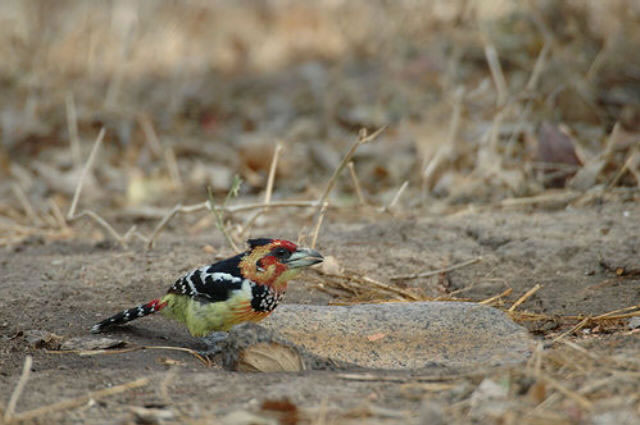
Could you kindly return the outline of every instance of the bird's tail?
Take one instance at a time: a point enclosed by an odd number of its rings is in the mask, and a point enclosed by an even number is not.
[[[167,303],[159,299],[155,299],[147,303],[125,310],[110,317],[94,325],[91,329],[91,333],[100,333],[107,327],[114,325],[120,325],[128,322],[154,313],[159,311],[167,305]]]

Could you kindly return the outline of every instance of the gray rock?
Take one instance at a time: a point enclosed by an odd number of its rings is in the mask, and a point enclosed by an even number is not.
[[[260,323],[265,327],[277,331],[279,335],[315,355],[368,368],[397,369],[418,369],[436,366],[461,367],[492,366],[522,362],[529,356],[533,347],[533,339],[526,330],[512,321],[502,311],[475,303],[435,302],[399,303],[361,304],[348,306],[282,305],[267,319]]]

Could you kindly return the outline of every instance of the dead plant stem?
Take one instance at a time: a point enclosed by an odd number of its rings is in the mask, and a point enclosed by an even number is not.
[[[67,215],[67,220],[71,220],[74,216],[77,205],[82,188],[84,182],[88,173],[92,166],[96,156],[99,147],[105,135],[105,128],[103,127],[100,131],[95,142],[90,154],[81,173],[80,178],[76,187],[71,205]]]

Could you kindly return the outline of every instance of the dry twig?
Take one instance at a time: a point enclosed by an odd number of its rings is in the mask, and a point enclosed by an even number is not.
[[[321,209],[317,220],[312,239],[311,246],[312,249],[315,249],[316,244],[320,229],[325,215],[328,207],[329,203],[325,201]]]
[[[360,183],[356,173],[355,168],[353,161],[349,161],[347,165],[352,179],[357,196],[359,200],[359,204],[362,206],[366,204],[366,202],[362,192]]]
[[[516,308],[526,301],[529,298],[534,295],[537,291],[541,289],[543,287],[539,284],[537,284],[529,290],[515,302],[514,303],[508,310],[508,312],[512,312],[516,310]]]
[[[375,139],[388,127],[384,126],[367,136],[366,130],[361,132],[357,140],[353,144],[336,169],[329,180],[325,189],[319,201],[320,208],[322,208],[330,193],[333,188],[338,177],[346,165],[351,159],[353,155],[359,146]]]
[[[491,73],[498,95],[497,106],[501,107],[505,105],[508,98],[508,87],[500,63],[497,52],[494,46],[487,42],[485,45],[485,54]]]
[[[67,220],[72,220],[74,216],[77,205],[84,181],[89,171],[92,166],[96,156],[99,147],[104,137],[105,133],[105,128],[103,127],[100,131],[85,165],[82,171],[80,178],[76,187],[71,205],[67,215]]]
[[[401,196],[404,192],[408,186],[409,182],[407,179],[401,186],[396,193],[394,197],[388,206],[384,207],[383,210],[388,211],[389,211],[395,207],[399,200]]]
[[[59,411],[65,410],[81,406],[89,401],[107,396],[121,393],[129,390],[147,385],[151,381],[147,378],[141,378],[136,380],[120,385],[96,391],[93,391],[78,397],[65,400],[18,414],[12,417],[7,423],[21,422],[30,420]]]
[[[445,273],[465,267],[482,261],[483,257],[477,257],[445,268],[423,272],[406,275],[398,275],[390,277],[390,280],[406,280],[420,278],[429,277]]]
[[[31,370],[32,362],[32,357],[29,355],[27,355],[24,363],[22,372],[18,382],[11,396],[4,415],[4,422],[9,423],[14,417],[15,408],[20,397],[29,378]]]
[[[77,114],[73,94],[68,92],[65,99],[67,118],[67,124],[70,142],[71,156],[75,167],[79,167],[81,164],[81,153],[77,119]]]
[[[42,224],[42,222],[36,213],[31,203],[26,195],[22,189],[17,183],[13,183],[11,186],[12,191],[20,203],[25,212],[27,216],[33,224],[38,225]]]

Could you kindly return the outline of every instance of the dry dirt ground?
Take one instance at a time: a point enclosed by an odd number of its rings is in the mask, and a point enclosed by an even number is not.
[[[344,378],[345,371],[316,371],[297,374],[250,374],[228,371],[217,365],[207,368],[187,352],[153,350],[90,356],[53,353],[31,346],[27,337],[32,329],[50,332],[65,338],[86,335],[96,319],[161,295],[177,276],[191,268],[230,254],[223,238],[213,230],[186,237],[186,230],[200,218],[188,216],[176,220],[151,251],[135,244],[126,249],[106,242],[88,243],[86,238],[49,243],[35,238],[0,251],[0,309],[0,398],[6,405],[19,378],[26,355],[33,355],[32,373],[15,410],[19,413],[147,376],[151,383],[113,396],[95,396],[75,407],[38,415],[37,423],[154,423],[218,423],[221,417],[229,423],[261,423],[267,418],[280,417],[281,423],[468,423],[474,420],[493,422],[496,418],[478,411],[473,399],[483,378],[509,373],[495,370],[476,371],[476,375],[449,382],[427,382],[409,373],[377,376],[366,380]],[[396,216],[377,214],[355,220],[330,211],[317,245],[322,254],[334,256],[343,267],[386,282],[394,275],[439,268],[480,256],[482,261],[440,276],[397,283],[434,297],[462,289],[456,296],[479,301],[513,288],[504,305],[508,306],[537,283],[543,288],[521,305],[518,310],[562,316],[582,314],[594,316],[640,303],[640,278],[635,274],[640,267],[640,204],[618,201],[576,208],[531,211],[499,209],[471,210],[440,216]],[[543,387],[541,401],[547,399],[552,414],[542,409],[526,417],[532,423],[587,423],[607,417],[605,412],[628,402],[637,411],[639,385],[634,381],[622,395],[613,388],[585,404],[554,386]],[[135,345],[174,346],[202,349],[202,344],[177,325],[162,317],[149,317],[114,331],[109,335]],[[566,338],[588,349],[589,356],[617,356],[637,352],[639,335],[618,325],[606,330],[594,328]],[[292,284],[285,302],[327,304],[338,299],[316,288],[322,276],[308,271]],[[254,233],[295,239],[300,223],[286,221],[287,211],[280,211]],[[546,320],[525,324],[546,343],[568,327],[562,321]],[[525,404],[531,403],[533,381],[511,380],[509,394]],[[568,381],[563,386],[577,392],[582,382]],[[514,423],[518,410],[511,405],[511,414],[504,423]],[[131,410],[142,407],[153,410],[136,414]],[[94,224],[87,223],[81,230],[89,232]],[[291,403],[277,404],[268,402],[286,399]],[[247,420],[249,413],[262,417]]]

